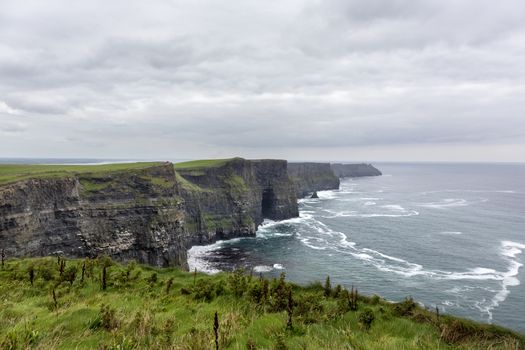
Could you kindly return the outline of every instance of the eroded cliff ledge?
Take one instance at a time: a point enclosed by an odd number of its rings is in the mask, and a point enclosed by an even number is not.
[[[187,266],[186,252],[190,245],[208,243],[221,239],[254,235],[259,224],[266,218],[279,220],[297,216],[298,212],[294,183],[287,176],[287,162],[280,160],[247,160],[236,158],[231,160],[215,161],[204,166],[198,162],[178,164],[176,172],[172,163],[160,163],[111,168],[103,167],[65,167],[61,169],[26,166],[27,173],[21,173],[11,178],[5,177],[0,185],[0,246],[8,256],[40,256],[58,254],[73,257],[95,256],[105,254],[120,260],[134,259],[141,262],[161,266],[178,265]]]

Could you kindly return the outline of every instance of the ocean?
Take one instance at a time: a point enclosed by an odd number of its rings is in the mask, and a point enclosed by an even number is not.
[[[366,295],[377,294],[389,300],[398,301],[410,296],[427,307],[434,309],[437,305],[441,312],[505,326],[525,333],[525,286],[521,283],[525,278],[523,266],[525,259],[525,164],[473,164],[385,163],[375,165],[383,172],[384,176],[343,179],[339,190],[318,192],[320,199],[303,199],[299,201],[300,217],[278,222],[266,220],[257,232],[256,237],[217,242],[211,245],[193,247],[189,252],[189,267],[211,273],[238,268],[245,268],[272,277],[284,272],[289,280],[302,284],[323,280],[329,275],[333,285],[340,284],[348,288],[353,286]]]

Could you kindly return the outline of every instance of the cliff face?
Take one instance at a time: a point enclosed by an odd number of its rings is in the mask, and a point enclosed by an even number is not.
[[[335,175],[340,178],[349,177],[377,176],[383,175],[377,168],[376,168],[370,164],[345,164],[335,163],[330,165]]]
[[[286,173],[286,161],[265,160],[257,161],[235,159],[219,167],[183,170],[177,173],[170,163],[146,168],[102,173],[88,173],[24,180],[0,186],[0,247],[6,250],[7,256],[39,256],[57,254],[74,257],[94,256],[104,254],[119,260],[135,259],[140,262],[161,266],[175,265],[186,266],[186,252],[190,245],[241,236],[254,235],[257,227],[264,218],[281,219],[297,216],[298,212],[294,188]]]
[[[134,259],[148,264],[164,266],[169,265],[184,265],[186,261],[186,254],[183,229],[184,215],[181,198],[178,197],[174,171],[172,165],[167,165],[133,171],[117,172],[100,175],[85,174],[73,176],[39,179],[29,179],[0,187],[0,244],[9,256],[37,256],[57,254],[74,257],[91,256],[105,254],[120,260]]]
[[[187,230],[193,232],[192,242],[199,244],[212,242],[219,239],[224,239],[242,236],[253,236],[264,218],[279,220],[298,216],[298,208],[293,184],[287,176],[287,161],[275,160],[248,160],[235,158],[220,166],[177,170],[180,183],[180,193],[185,202],[185,209],[188,214],[188,219],[186,223]]]
[[[338,189],[339,187],[339,179],[332,170],[329,163],[288,163],[288,173],[295,184],[297,197],[303,197],[315,191]]]

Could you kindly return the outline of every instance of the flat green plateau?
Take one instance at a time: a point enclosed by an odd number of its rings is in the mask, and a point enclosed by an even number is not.
[[[177,170],[194,169],[206,168],[215,167],[219,167],[224,165],[230,161],[234,159],[242,159],[240,158],[230,158],[226,159],[216,159],[198,160],[183,162],[174,164],[174,168]]]
[[[107,258],[80,260],[65,260],[62,269],[57,257],[29,259],[8,259],[0,270],[0,349],[215,349],[214,314],[218,315],[218,341],[220,349],[485,349],[525,349],[525,336],[500,327],[443,315],[421,308],[410,299],[394,304],[377,297],[357,296],[357,310],[351,310],[349,292],[316,283],[303,287],[289,283],[284,279],[267,280],[239,272],[212,276],[169,268],[162,269],[130,263],[126,265],[113,262]],[[103,267],[106,266],[106,289],[103,290]]]
[[[96,165],[31,165],[9,164],[0,164],[0,184],[8,183],[30,178],[40,178],[57,177],[85,173],[102,174],[116,171],[120,171],[142,169],[163,164],[160,162],[139,162],[135,163],[120,163]]]

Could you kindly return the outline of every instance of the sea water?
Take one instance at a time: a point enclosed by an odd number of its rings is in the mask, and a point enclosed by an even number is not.
[[[377,164],[384,175],[380,177],[355,178],[342,180],[340,190],[318,192],[320,199],[303,199],[299,201],[300,217],[278,222],[266,220],[254,238],[245,238],[219,242],[213,245],[193,247],[189,253],[190,267],[211,273],[243,267],[268,276],[276,276],[285,271],[289,280],[304,284],[314,281],[323,281],[329,274],[333,285],[340,284],[348,288],[354,286],[367,295],[377,294],[390,300],[397,301],[409,296],[431,308],[437,307],[444,312],[486,322],[500,324],[519,331],[525,331],[525,277],[523,266],[525,259],[525,164],[387,164]]]

